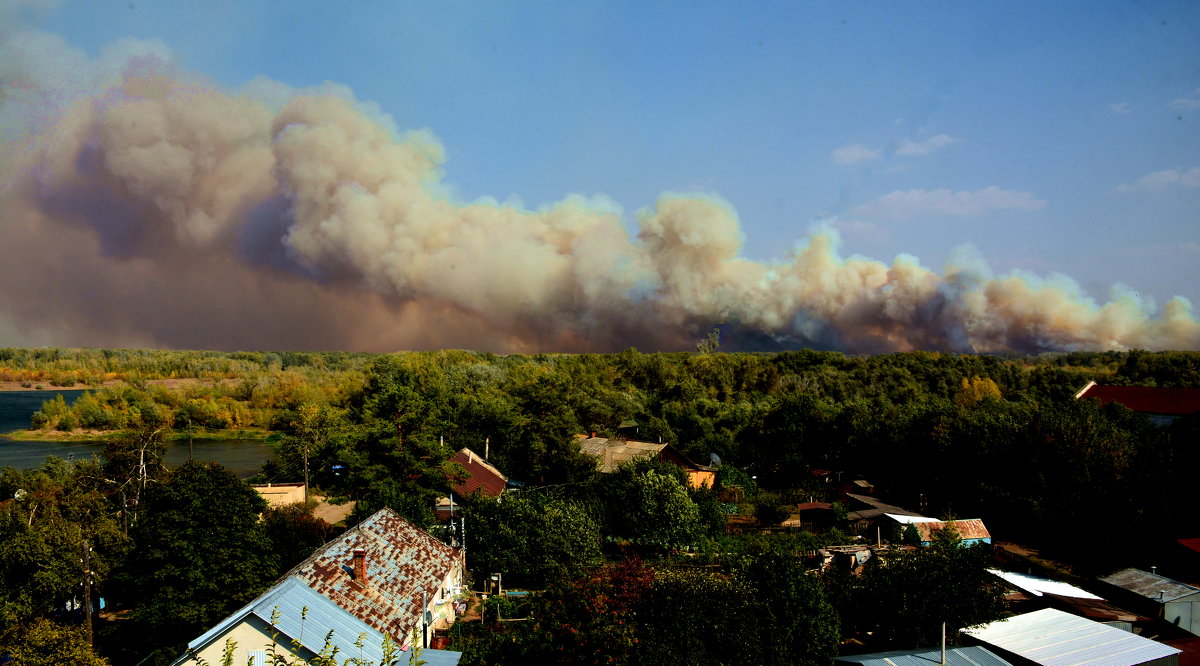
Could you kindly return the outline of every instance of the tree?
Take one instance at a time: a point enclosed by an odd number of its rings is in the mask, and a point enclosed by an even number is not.
[[[991,400],[998,401],[1002,399],[1002,394],[995,381],[990,378],[982,378],[975,376],[968,380],[965,376],[961,381],[961,387],[955,399],[959,407],[972,407],[984,400]]]
[[[277,575],[277,561],[257,516],[267,507],[265,501],[238,477],[217,464],[191,461],[174,470],[166,482],[148,488],[143,516],[131,534],[135,543],[120,573],[121,590],[117,600],[131,610],[132,625],[148,639],[144,649],[160,648],[163,658],[176,656],[183,643],[263,591]]]
[[[813,666],[827,664],[837,653],[840,636],[840,628],[837,614],[824,595],[824,591],[818,580],[806,570],[796,554],[768,550],[742,559],[734,569],[734,578],[750,591],[753,606],[752,615],[758,619],[758,634],[754,644],[761,652],[757,659],[751,658],[750,662],[790,664]]]
[[[468,563],[471,569],[485,575],[502,571],[506,581],[540,587],[550,580],[563,577],[573,579],[601,558],[601,526],[585,506],[572,501],[531,492],[506,495],[502,502],[479,496],[466,498],[463,508],[469,528],[466,533]]]
[[[608,510],[608,530],[611,535],[631,541],[638,546],[654,549],[667,549],[694,544],[700,535],[700,511],[689,494],[686,476],[677,466],[649,461],[636,461],[623,465],[604,479],[600,491]]]
[[[287,571],[313,553],[317,548],[331,539],[339,531],[327,522],[313,515],[313,505],[296,503],[279,507],[269,507],[262,514],[263,530],[271,545],[271,550],[279,559],[279,570]]]
[[[998,619],[1003,613],[1003,586],[986,571],[991,556],[987,545],[964,546],[950,535],[929,547],[891,552],[872,559],[861,577],[842,580],[851,588],[836,595],[845,604],[839,609],[847,632],[870,644],[872,649],[902,649],[933,645],[939,640],[942,622],[947,623],[948,641],[955,642],[960,629]]]
[[[114,508],[104,495],[105,485],[98,465],[90,460],[71,463],[51,456],[39,470],[21,471],[10,468],[0,469],[0,496],[7,500],[0,502],[0,636],[38,616],[78,604],[90,609],[89,598],[82,593],[85,574],[92,581],[104,581],[113,563],[122,556],[126,543],[115,517]],[[82,561],[85,547],[90,549],[86,571]]]
[[[0,643],[0,660],[6,657],[13,663],[22,666],[58,666],[62,664],[71,664],[75,666],[109,666],[109,662],[97,654],[87,641],[82,628],[64,626],[44,618],[37,618],[4,641]]]

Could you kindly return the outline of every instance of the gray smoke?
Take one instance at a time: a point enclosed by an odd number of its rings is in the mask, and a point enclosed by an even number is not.
[[[743,237],[735,210],[717,197],[667,194],[637,216],[640,232],[630,238],[613,201],[574,195],[538,211],[489,201],[457,202],[443,184],[444,149],[430,131],[396,132],[386,117],[337,86],[298,91],[266,80],[229,92],[173,65],[168,49],[155,43],[121,42],[96,59],[85,58],[54,36],[8,26],[0,36],[0,202],[3,245],[0,250],[0,333],[25,344],[210,348],[386,350],[461,347],[507,352],[690,348],[708,329],[723,323],[744,346],[814,346],[864,352],[928,349],[975,352],[1145,348],[1200,349],[1200,328],[1185,299],[1172,299],[1156,319],[1134,295],[1095,305],[1071,282],[993,275],[969,260],[938,274],[903,256],[890,263],[839,256],[835,232],[813,233],[785,262],[765,263],[739,258]]]

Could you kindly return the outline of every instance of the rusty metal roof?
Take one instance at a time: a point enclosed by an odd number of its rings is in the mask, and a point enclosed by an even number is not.
[[[922,542],[929,542],[934,540],[936,534],[952,524],[960,539],[964,541],[983,539],[990,539],[991,536],[981,519],[964,519],[966,520],[919,522],[913,523],[919,534]]]
[[[1178,599],[1195,595],[1200,599],[1200,588],[1183,583],[1152,573],[1133,568],[1128,568],[1098,580],[1161,603],[1169,602]]]
[[[507,484],[507,478],[495,467],[483,459],[468,448],[462,448],[449,460],[463,466],[470,476],[466,481],[455,485],[453,489],[454,493],[460,496],[469,495],[477,490],[488,497],[499,497],[503,492]]]
[[[461,553],[400,516],[386,507],[325,545],[286,575],[298,578],[314,590],[370,626],[402,643],[419,621],[422,605],[422,593],[429,600],[433,599],[442,583],[454,567],[461,562]],[[358,549],[365,551],[366,584],[353,579],[352,570],[353,553]]]

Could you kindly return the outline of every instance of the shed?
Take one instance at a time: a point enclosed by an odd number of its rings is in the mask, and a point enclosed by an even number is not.
[[[1156,616],[1195,635],[1200,635],[1200,588],[1153,573],[1133,568],[1129,568],[1099,579],[1142,600],[1143,607],[1156,610]]]
[[[902,525],[913,525],[919,535],[921,545],[930,546],[936,538],[937,534],[948,529],[953,529],[957,534],[962,545],[972,545],[980,543],[991,544],[991,536],[981,519],[969,519],[945,521],[920,516],[900,515],[888,513],[887,517]]]
[[[1135,666],[1141,664],[1151,664],[1155,666],[1177,666],[1180,650],[1129,632],[1055,609],[1044,609],[965,629],[961,631],[1018,666]]]

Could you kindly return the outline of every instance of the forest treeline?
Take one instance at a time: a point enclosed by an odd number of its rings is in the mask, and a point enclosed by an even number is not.
[[[482,454],[524,488],[500,505],[465,498],[469,566],[548,589],[534,604],[544,618],[592,617],[591,592],[628,597],[610,616],[645,612],[644,599],[674,599],[693,610],[722,599],[757,614],[762,591],[779,584],[772,572],[748,565],[770,551],[787,571],[804,551],[849,537],[849,523],[819,535],[792,535],[766,545],[723,535],[723,514],[737,510],[773,523],[799,500],[836,498],[836,488],[816,468],[846,479],[866,478],[884,500],[940,517],[983,518],[996,538],[1018,541],[1064,557],[1084,573],[1144,564],[1174,538],[1200,534],[1189,490],[1200,461],[1200,417],[1192,415],[1163,428],[1120,406],[1073,399],[1085,383],[1200,387],[1200,353],[1114,352],[1012,357],[911,353],[864,357],[808,350],[773,354],[724,354],[708,348],[698,353],[504,356],[460,351],[376,355],[44,350],[0,350],[0,370],[6,373],[93,372],[116,377],[71,405],[53,398],[41,409],[40,425],[123,429],[97,461],[51,462],[39,471],[4,470],[0,551],[0,636],[36,636],[43,619],[78,596],[78,555],[85,541],[94,550],[101,589],[131,620],[109,625],[100,643],[116,664],[134,655],[122,652],[132,627],[157,637],[161,657],[267,585],[277,573],[329,535],[303,514],[269,515],[266,523],[243,523],[262,507],[231,474],[194,463],[169,471],[161,462],[161,439],[169,430],[254,427],[274,430],[278,459],[264,465],[257,480],[279,482],[305,479],[331,497],[357,501],[354,520],[387,506],[423,525],[433,525],[433,505],[463,472],[447,459],[464,445]],[[959,570],[982,576],[982,562],[915,560],[858,579],[826,581],[820,591],[795,591],[842,620],[798,633],[834,651],[838,635],[893,636],[873,647],[901,647],[913,620],[902,613],[864,615],[854,608],[920,606],[886,570]],[[588,432],[672,443],[698,463],[720,461],[719,486],[739,488],[738,500],[688,488],[678,470],[643,463],[603,477],[579,450],[576,436]],[[482,663],[536,656],[546,637],[514,626],[498,644],[488,634],[459,636]],[[682,627],[715,636],[738,633],[720,619],[655,606],[662,615],[642,638]],[[631,553],[669,564],[650,573],[597,567]],[[210,566],[248,582],[233,599],[203,574]],[[634,645],[623,625],[603,625],[592,638],[599,645]],[[221,531],[224,548],[210,558],[211,525],[240,524],[239,534]],[[966,587],[949,587],[944,604],[957,603],[982,584],[971,578]],[[989,597],[974,599],[963,619],[993,612]],[[690,646],[701,664],[724,644]],[[716,570],[674,573],[670,562]],[[206,501],[214,492],[234,499],[216,508]],[[735,653],[753,661],[753,640]],[[552,626],[533,621],[529,631],[554,631]]]

